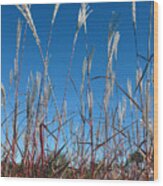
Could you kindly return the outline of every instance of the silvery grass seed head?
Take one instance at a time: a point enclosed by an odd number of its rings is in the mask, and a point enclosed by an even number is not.
[[[117,60],[117,57],[118,45],[120,38],[120,33],[117,31],[114,36],[113,46],[112,47],[113,53],[115,57],[115,60]]]
[[[77,30],[79,31],[82,26],[84,26],[84,30],[86,34],[87,32],[87,30],[86,21],[89,16],[93,11],[94,10],[90,9],[89,5],[87,3],[83,3],[82,2],[81,7],[79,10],[78,17]]]
[[[136,2],[134,0],[132,3],[132,14],[133,22],[136,28]]]

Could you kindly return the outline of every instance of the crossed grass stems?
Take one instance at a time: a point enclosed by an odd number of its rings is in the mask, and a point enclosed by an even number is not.
[[[65,82],[64,93],[61,110],[58,107],[53,83],[48,73],[49,51],[51,45],[53,29],[58,11],[61,5],[57,3],[54,7],[45,55],[44,55],[39,37],[31,13],[32,5],[16,5],[26,21],[23,32],[21,20],[18,20],[16,46],[16,52],[14,62],[14,70],[10,70],[10,85],[14,87],[14,104],[12,113],[7,113],[6,104],[6,94],[5,87],[1,83],[1,101],[4,114],[4,119],[1,124],[2,130],[5,136],[5,141],[1,144],[2,150],[2,156],[1,160],[2,168],[2,176],[23,177],[77,178],[108,179],[124,179],[147,180],[153,179],[153,161],[154,156],[153,139],[153,120],[150,116],[151,108],[152,96],[150,92],[153,81],[151,74],[151,70],[153,61],[153,52],[151,55],[151,42],[152,32],[153,6],[152,2],[149,17],[149,24],[147,57],[143,56],[138,50],[136,16],[136,3],[132,2],[132,19],[135,47],[135,51],[137,59],[136,80],[136,87],[133,92],[131,82],[128,78],[127,85],[127,91],[118,82],[116,78],[116,73],[113,68],[113,61],[117,61],[118,44],[120,39],[120,33],[117,26],[117,18],[114,13],[112,19],[109,24],[108,39],[108,62],[106,68],[106,74],[92,77],[91,70],[94,53],[94,49],[89,50],[89,45],[87,37],[87,19],[93,11],[87,3],[82,3],[78,15],[78,19],[73,41],[69,65]],[[26,107],[22,110],[20,109],[21,105],[19,87],[21,79],[21,69],[23,64],[24,50],[26,39],[27,30],[28,26],[33,34],[41,59],[43,67],[43,73],[37,72],[35,78],[31,72],[28,79],[26,95]],[[72,65],[79,33],[82,27],[84,28],[86,56],[81,70],[82,80],[79,92],[71,73]],[[78,110],[68,115],[67,106],[67,93],[69,84],[71,83],[79,101],[79,105]],[[94,99],[92,85],[98,81],[105,81],[105,86],[101,104]],[[114,87],[121,93],[123,98],[115,106],[111,106],[111,101]],[[123,126],[126,115],[127,103],[129,103],[130,110],[132,122],[127,125]],[[52,121],[48,121],[48,109],[53,103],[55,115]],[[98,105],[100,112],[99,118],[93,115],[94,103]],[[75,116],[80,118],[80,126],[77,127],[74,120]],[[25,121],[25,125],[22,131],[19,130],[19,125]],[[12,129],[9,129],[9,121],[12,117]],[[146,63],[145,67],[142,71],[141,64],[142,61]],[[24,119],[20,123],[20,117],[24,114]],[[12,137],[9,137],[9,130],[12,130]],[[22,161],[17,162],[18,155]],[[97,125],[95,128],[95,120],[98,120]],[[21,140],[24,145],[19,145]],[[50,126],[54,126],[52,132]],[[49,146],[49,138],[51,143]]]

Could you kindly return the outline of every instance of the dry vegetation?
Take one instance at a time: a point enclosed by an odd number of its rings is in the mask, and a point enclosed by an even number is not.
[[[75,83],[71,75],[71,71],[76,45],[81,28],[83,27],[85,36],[87,36],[87,22],[89,16],[93,16],[92,11],[88,4],[82,4],[78,14],[78,20],[72,46],[72,51],[66,78],[63,101],[61,111],[58,107],[52,80],[48,73],[49,51],[51,44],[52,34],[54,25],[60,5],[55,5],[48,36],[47,49],[44,55],[38,33],[30,10],[32,6],[26,5],[16,6],[26,20],[23,31],[21,20],[18,20],[17,33],[16,52],[14,62],[14,68],[10,73],[10,83],[14,88],[14,105],[12,113],[7,113],[6,96],[5,87],[1,83],[1,99],[3,118],[1,125],[5,138],[4,143],[1,144],[1,175],[7,177],[36,177],[59,178],[90,179],[104,179],[153,180],[153,164],[154,160],[153,147],[153,119],[150,115],[152,98],[151,91],[151,86],[153,89],[153,79],[149,69],[153,62],[153,54],[150,53],[151,42],[151,30],[153,5],[151,8],[151,12],[149,16],[148,53],[148,57],[142,56],[138,49],[137,40],[136,6],[134,2],[131,9],[133,18],[133,28],[137,61],[136,78],[137,86],[133,89],[130,79],[126,83],[128,91],[121,85],[118,82],[116,78],[117,75],[113,68],[112,61],[117,59],[118,46],[121,34],[115,25],[114,21],[109,23],[108,38],[108,60],[106,68],[106,74],[98,74],[100,75],[92,78],[91,69],[94,53],[94,48],[89,53],[89,45],[86,38],[85,45],[87,53],[83,62],[83,66],[81,70],[82,80],[80,87],[76,87]],[[23,63],[24,48],[26,39],[26,33],[29,26],[38,48],[41,58],[40,65],[43,65],[43,72],[38,72],[34,75],[31,73],[28,78],[26,96],[26,106],[23,110],[20,108],[19,89],[21,78],[21,67]],[[100,117],[97,122],[97,117],[93,113],[95,99],[93,95],[92,83],[98,83],[99,79],[105,81],[105,85],[102,102],[100,105]],[[79,110],[75,114],[68,115],[67,108],[67,89],[71,83],[79,99]],[[116,105],[110,106],[111,99],[113,99],[113,89],[116,88],[122,93],[122,101]],[[19,119],[22,114],[25,116],[25,126],[22,131],[18,130],[21,120]],[[132,118],[132,122],[124,126],[126,112],[131,113]],[[48,109],[53,109],[55,113],[52,121],[47,120]],[[144,70],[139,63],[139,59],[143,59],[146,65]],[[76,125],[74,118],[77,115],[80,125]],[[9,122],[12,121],[12,129]],[[94,122],[98,123],[95,128]]]

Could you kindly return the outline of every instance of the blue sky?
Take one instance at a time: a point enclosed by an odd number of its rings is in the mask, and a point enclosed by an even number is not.
[[[132,3],[103,3],[89,4],[90,8],[93,9],[93,13],[89,17],[87,21],[88,39],[89,50],[94,46],[95,50],[92,66],[91,76],[103,75],[106,73],[107,59],[108,27],[110,20],[111,22],[112,13],[116,12],[118,19],[118,30],[120,33],[120,40],[118,48],[118,58],[117,62],[113,61],[117,81],[121,84],[124,89],[127,89],[127,79],[132,80],[133,90],[135,87],[136,65],[137,67],[132,19]],[[72,44],[77,22],[79,7],[80,9],[80,4],[61,4],[56,20],[55,25],[53,29],[52,42],[50,49],[49,74],[54,83],[58,106],[60,107],[62,103],[65,82],[72,49]],[[17,21],[20,17],[24,24],[25,20],[15,6],[2,6],[1,17],[2,15],[2,61],[2,81],[7,91],[10,91],[11,99],[12,104],[12,89],[9,90],[9,75],[10,69],[13,69],[13,63],[15,55]],[[34,74],[38,71],[42,72],[42,62],[35,41],[29,28],[28,27],[22,70],[20,86],[20,92],[25,93],[27,86],[27,80],[31,70]],[[44,54],[45,54],[46,47],[50,24],[54,6],[49,4],[47,5],[32,5],[31,11],[33,19],[37,29],[38,34],[40,38]],[[147,56],[147,48],[150,8],[151,2],[140,2],[136,4],[137,29],[138,49],[143,56]],[[72,68],[71,74],[78,89],[79,90],[81,82],[81,70],[83,61],[86,54],[85,47],[84,31],[81,29],[78,38]],[[78,104],[77,97],[70,82],[68,89],[67,99],[69,112],[74,111]],[[92,87],[95,99],[100,102],[102,99],[104,90],[105,82],[104,80],[99,80],[92,83]],[[113,103],[115,103],[122,99],[121,94],[118,92],[113,98]],[[145,65],[144,61],[140,60],[143,69]],[[153,37],[152,40],[151,54],[153,50]],[[96,106],[95,112],[98,113],[98,107]]]
[[[108,30],[108,24],[111,19],[113,10],[118,16],[118,29],[120,33],[120,42],[118,48],[118,59],[116,67],[117,77],[120,83],[125,83],[127,78],[134,80],[135,78],[135,73],[136,61],[134,39],[133,35],[132,14],[132,3],[98,3],[96,4],[90,4],[90,6],[93,10],[93,12],[88,19],[87,23],[88,31],[88,40],[89,48],[94,47],[95,49],[95,53],[92,64],[92,76],[95,75],[104,74],[107,63],[107,52]],[[49,75],[54,78],[56,89],[58,91],[57,95],[60,96],[63,92],[63,85],[65,82],[65,77],[67,73],[72,47],[72,43],[77,21],[78,9],[80,8],[80,4],[62,4],[59,10],[53,32],[52,43],[50,50]],[[15,6],[2,6],[2,81],[4,85],[8,85],[9,76],[8,75],[11,68],[13,68],[13,62],[15,55],[17,21],[20,18],[25,21]],[[27,39],[25,47],[25,54],[23,62],[22,88],[27,79],[30,71],[34,73],[37,71],[41,71],[42,66],[40,57],[34,39],[30,30],[28,28]],[[46,46],[53,9],[53,5],[33,5],[31,10],[34,21],[45,53]],[[150,6],[150,2],[144,2],[142,3],[137,3],[137,15],[138,43],[138,47],[142,55],[146,56],[147,54],[148,25]],[[84,58],[86,54],[85,49],[83,29],[79,34],[79,38],[77,42],[76,50],[73,62],[72,72],[72,76],[77,84],[81,82],[81,69]],[[102,88],[96,86],[96,88]]]

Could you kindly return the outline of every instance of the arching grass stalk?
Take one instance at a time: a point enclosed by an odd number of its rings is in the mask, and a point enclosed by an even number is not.
[[[12,148],[12,161],[14,167],[14,164],[16,156],[16,152],[17,136],[17,124],[18,108],[18,89],[19,85],[18,76],[19,72],[18,65],[19,57],[19,53],[21,37],[22,26],[20,20],[18,20],[17,31],[16,49],[16,55],[14,61],[14,74],[15,86],[15,90],[14,101],[15,99],[14,108],[13,125],[13,131]]]
[[[94,143],[93,128],[93,93],[91,89],[90,73],[91,73],[92,62],[94,53],[94,49],[92,49],[92,50],[88,57],[87,62],[87,99],[89,115],[89,119],[88,123],[90,128],[90,137],[91,153],[91,175],[93,179],[95,166],[94,147]]]
[[[71,53],[69,66],[66,78],[65,88],[64,89],[64,93],[62,105],[62,112],[63,110],[63,105],[64,101],[66,98],[67,91],[69,79],[70,77],[72,65],[75,52],[75,49],[78,36],[79,32],[83,25],[84,27],[85,33],[86,31],[86,21],[91,13],[92,13],[92,10],[90,9],[88,4],[86,3],[82,3],[78,13],[78,20],[75,33],[74,36],[72,46],[72,51]]]

